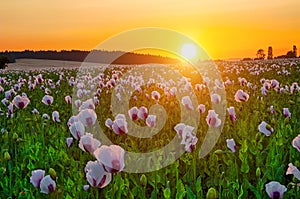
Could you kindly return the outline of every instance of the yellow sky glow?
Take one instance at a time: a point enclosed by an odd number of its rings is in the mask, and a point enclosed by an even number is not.
[[[171,29],[182,33],[192,38],[202,46],[213,59],[248,57],[254,57],[258,48],[267,49],[271,44],[275,55],[285,54],[294,45],[300,46],[300,14],[299,10],[300,0],[275,0],[271,1],[251,0],[240,1],[236,0],[215,0],[211,1],[193,0],[188,1],[178,0],[153,1],[143,0],[136,1],[132,0],[124,1],[96,0],[79,1],[73,0],[54,0],[50,1],[30,0],[11,0],[1,2],[0,13],[0,51],[9,50],[21,50],[28,49],[39,50],[56,49],[54,50],[73,49],[90,50],[106,39],[123,31],[144,27],[158,27]]]

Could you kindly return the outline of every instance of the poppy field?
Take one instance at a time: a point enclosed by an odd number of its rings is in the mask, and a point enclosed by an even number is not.
[[[179,198],[300,198],[300,136],[300,59],[284,59],[278,60],[223,62],[216,62],[221,81],[210,76],[209,65],[202,74],[189,65],[145,65],[139,66],[111,65],[104,69],[93,67],[87,69],[71,68],[51,68],[27,71],[6,70],[0,71],[0,138],[1,142],[0,165],[0,198]],[[207,154],[200,156],[206,134],[215,133],[209,129],[219,129],[222,134],[215,136],[216,143],[207,148]],[[164,149],[147,158],[140,154],[158,151]],[[224,113],[214,109],[215,105],[222,105]],[[219,90],[224,90],[225,94],[220,94]]]

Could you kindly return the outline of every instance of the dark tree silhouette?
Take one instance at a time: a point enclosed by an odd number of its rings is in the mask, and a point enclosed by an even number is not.
[[[9,63],[9,60],[7,56],[2,55],[0,58],[0,69],[5,69],[7,67],[7,63]]]
[[[267,59],[273,59],[273,50],[271,46],[269,46],[268,49],[268,54]]]
[[[286,55],[286,58],[296,58],[296,57],[293,51],[288,51]]]
[[[296,45],[293,45],[293,53],[296,58],[297,56],[297,49]]]
[[[257,59],[264,59],[265,58],[265,54],[263,49],[260,49],[258,50],[256,56],[257,54]]]
[[[102,63],[125,64],[136,64],[159,63],[178,63],[177,59],[170,58],[157,55],[151,55],[132,53],[134,52],[112,51],[99,50],[85,51],[76,50],[66,51],[68,50],[57,51],[53,50],[41,51],[26,50],[24,51],[0,52],[0,56],[3,55],[7,56],[10,62],[13,62],[17,59],[25,58],[34,59],[40,59],[59,60],[72,61],[76,61],[83,62],[81,61],[91,62]],[[88,59],[85,58],[88,56]]]

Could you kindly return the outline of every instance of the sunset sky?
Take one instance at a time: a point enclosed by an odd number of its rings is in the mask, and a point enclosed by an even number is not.
[[[22,50],[27,49],[40,50],[54,50],[71,49],[90,50],[106,39],[123,31],[144,27],[160,27],[178,31],[192,38],[202,46],[213,59],[239,58],[246,57],[255,57],[257,49],[262,48],[266,51],[269,45],[273,46],[274,56],[284,54],[296,44],[300,50],[300,0],[274,0],[270,1],[252,0],[214,0],[210,1],[202,0],[166,0],[162,1],[154,0],[128,0],[124,1],[96,0],[77,1],[73,0],[54,0],[50,1],[32,0],[10,0],[1,2],[0,13],[0,51],[9,50]]]

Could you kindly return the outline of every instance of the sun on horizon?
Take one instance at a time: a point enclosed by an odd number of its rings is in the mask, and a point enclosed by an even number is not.
[[[195,57],[197,53],[197,49],[195,45],[190,43],[186,43],[188,44],[183,44],[181,48],[181,55],[187,59],[189,60],[190,59],[196,58]]]

